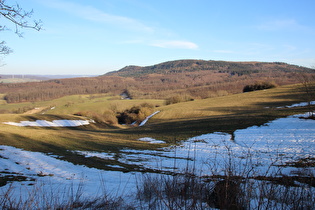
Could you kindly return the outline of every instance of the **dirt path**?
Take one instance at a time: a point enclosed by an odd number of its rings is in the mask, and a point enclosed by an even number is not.
[[[33,109],[25,112],[24,114],[35,114],[40,112],[47,108],[48,107],[37,107]]]

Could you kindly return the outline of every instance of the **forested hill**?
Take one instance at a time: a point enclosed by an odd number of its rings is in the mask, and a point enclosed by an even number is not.
[[[291,72],[311,72],[314,70],[307,68],[303,67],[279,62],[236,62],[205,60],[192,60],[180,60],[164,62],[156,65],[142,67],[138,66],[127,66],[117,71],[107,73],[106,75],[116,76],[131,77],[137,77],[146,75],[151,74],[169,74],[187,72],[192,72],[208,70],[209,71],[214,71],[222,73],[227,73],[241,75],[262,72],[274,71]]]
[[[263,62],[237,62],[215,61],[193,60],[176,60],[145,67],[133,66],[128,66],[118,71],[108,73],[104,75],[96,77],[63,79],[57,79],[40,82],[8,84],[0,83],[0,95],[9,103],[33,101],[49,100],[69,95],[82,94],[96,94],[101,93],[119,97],[119,94],[127,91],[132,98],[137,99],[151,98],[158,99],[165,99],[178,95],[194,99],[220,96],[228,94],[233,94],[242,92],[245,86],[258,82],[265,82],[272,83],[276,85],[283,85],[301,83],[301,75],[309,77],[315,76],[315,72],[313,69],[277,62],[273,63]]]

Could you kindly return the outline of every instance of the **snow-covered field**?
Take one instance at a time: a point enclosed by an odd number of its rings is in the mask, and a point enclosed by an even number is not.
[[[235,131],[234,136],[224,133],[212,133],[194,137],[189,139],[178,146],[168,147],[160,151],[149,151],[127,150],[121,151],[121,162],[137,164],[151,168],[160,169],[171,172],[175,171],[180,172],[186,170],[187,166],[194,169],[194,171],[201,175],[218,174],[223,175],[227,166],[237,173],[241,173],[254,165],[256,170],[252,171],[253,175],[266,175],[278,170],[279,166],[293,161],[297,161],[302,158],[315,158],[315,120],[309,120],[301,119],[302,115],[296,115],[285,118],[276,120],[259,127],[255,126],[240,130]],[[296,173],[296,168],[285,167],[282,172],[289,175]],[[233,160],[231,165],[230,159]]]
[[[244,173],[248,176],[267,175],[281,166],[288,162],[297,161],[301,158],[315,158],[315,120],[299,118],[305,115],[296,115],[272,121],[262,126],[255,126],[235,131],[234,135],[223,133],[213,133],[201,135],[188,139],[177,146],[167,147],[157,151],[145,150],[133,150],[127,149],[120,151],[120,162],[131,164],[138,164],[146,168],[157,169],[167,172],[181,172],[188,168],[193,169],[197,175],[225,175],[227,167],[236,174],[240,175]],[[142,176],[139,172],[126,173],[115,171],[106,171],[62,161],[51,155],[35,152],[30,152],[8,146],[0,146],[0,172],[4,175],[21,175],[29,178],[28,180],[5,185],[0,188],[0,195],[5,193],[12,188],[12,195],[17,196],[21,194],[26,197],[31,192],[40,188],[42,192],[61,195],[66,199],[74,191],[82,189],[83,194],[87,196],[98,196],[105,190],[116,194],[135,192],[137,181]],[[96,156],[100,158],[109,159],[113,158],[115,154],[80,151],[72,151],[89,157]],[[294,175],[299,169],[292,167],[284,167],[282,171],[287,175]],[[164,142],[147,137],[138,140],[150,143],[162,143]],[[304,173],[315,173],[314,168],[303,169]]]
[[[76,193],[82,193],[82,196],[92,197],[101,195],[105,192],[108,192],[120,195],[124,192],[129,192],[129,189],[135,189],[135,173],[124,173],[113,171],[109,171],[99,170],[95,168],[90,168],[80,165],[75,165],[69,162],[59,160],[54,157],[37,152],[30,152],[8,146],[0,146],[0,172],[4,175],[18,175],[28,177],[28,181],[18,182],[13,182],[0,188],[0,197],[10,191],[12,197],[21,198],[27,198],[31,195],[36,194],[45,195],[48,197],[57,196],[62,202],[62,199],[69,200],[69,197],[74,197]]]

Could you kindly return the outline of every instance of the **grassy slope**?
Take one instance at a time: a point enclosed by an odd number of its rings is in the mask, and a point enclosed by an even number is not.
[[[2,124],[1,122],[26,120],[45,119],[49,120],[58,119],[80,119],[72,115],[68,115],[83,109],[102,110],[106,107],[115,105],[121,108],[131,106],[138,103],[142,103],[144,101],[122,100],[113,101],[106,98],[100,98],[88,99],[88,96],[72,96],[71,105],[65,106],[68,102],[70,98],[64,98],[36,105],[48,106],[49,104],[56,104],[56,109],[49,111],[51,115],[45,114],[22,115],[12,114],[4,114],[0,115],[0,144],[9,145],[34,151],[50,152],[75,163],[88,165],[100,168],[111,169],[106,166],[113,164],[118,164],[118,162],[111,160],[102,160],[95,158],[84,158],[78,155],[73,154],[68,150],[85,150],[115,152],[119,155],[119,150],[123,148],[148,149],[154,149],[160,146],[137,141],[141,137],[152,137],[161,140],[165,140],[169,143],[175,143],[186,138],[206,133],[217,132],[227,132],[232,134],[237,129],[242,129],[254,125],[260,125],[277,118],[293,114],[306,112],[308,108],[302,107],[291,109],[284,108],[279,110],[275,107],[286,105],[290,105],[297,102],[303,101],[303,95],[297,88],[297,86],[286,86],[264,91],[260,91],[194,101],[165,106],[161,106],[155,109],[162,111],[148,122],[146,126],[124,129],[99,127],[95,125],[83,126],[76,128],[48,128],[18,127]],[[122,166],[129,170],[136,170],[134,166]],[[151,101],[150,101],[161,105],[162,101]]]
[[[155,118],[167,120],[172,119],[189,119],[198,117],[226,115],[235,114],[240,114],[244,112],[251,112],[257,110],[264,109],[267,107],[274,108],[279,106],[291,104],[297,102],[303,101],[303,96],[301,92],[296,88],[299,86],[285,86],[277,88],[260,91],[250,92],[226,96],[201,100],[199,100],[166,106],[161,108],[163,112]]]
[[[161,106],[164,102],[163,100],[120,100],[119,98],[107,96],[107,95],[96,94],[94,95],[77,95],[67,96],[57,99],[49,101],[35,102],[30,102],[10,104],[2,103],[0,99],[0,110],[6,110],[11,112],[19,109],[23,109],[25,107],[29,108],[42,107],[46,107],[47,109],[44,113],[51,114],[74,114],[81,111],[91,111],[102,114],[106,109],[115,109],[121,111],[136,105],[146,102],[151,103],[155,105]],[[55,107],[54,109],[50,109],[51,107]]]
[[[300,107],[289,109],[285,108],[279,109],[279,106],[289,105],[300,102],[305,101],[305,97],[297,85],[285,86],[273,89],[245,93],[194,101],[160,107],[161,113],[153,117],[145,127],[125,130],[122,132],[129,133],[133,133],[144,134],[159,139],[167,140],[171,142],[184,139],[201,134],[215,132],[226,132],[232,134],[237,129],[243,129],[255,125],[261,125],[274,119],[294,114],[308,112],[308,107]]]

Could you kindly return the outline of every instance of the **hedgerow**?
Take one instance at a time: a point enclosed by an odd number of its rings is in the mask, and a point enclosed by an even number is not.
[[[261,90],[275,88],[276,86],[276,84],[272,82],[264,81],[262,82],[257,82],[253,84],[249,85],[247,85],[243,88],[243,92],[248,92],[252,91]]]

